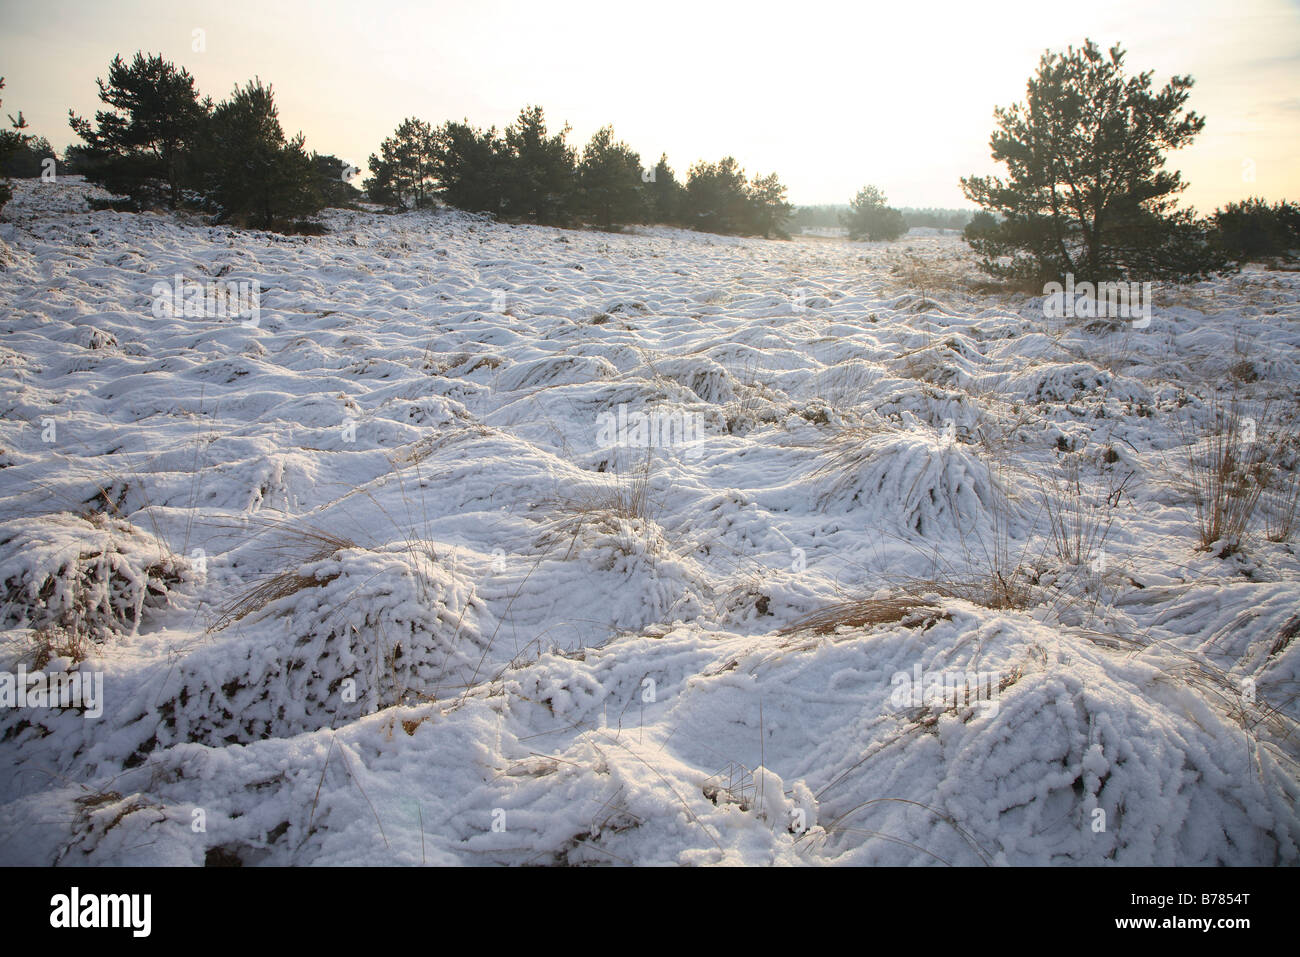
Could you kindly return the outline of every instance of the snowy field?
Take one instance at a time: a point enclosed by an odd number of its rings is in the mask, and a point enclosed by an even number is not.
[[[464,214],[327,211],[328,236],[290,237],[209,227],[196,218],[87,211],[89,188],[71,178],[53,186],[22,182],[0,228],[0,669],[102,678],[94,708],[0,708],[0,864],[1295,864],[1300,856],[1299,677],[1300,569],[1294,542],[1268,540],[1261,513],[1241,550],[1199,550],[1187,449],[1208,431],[1215,392],[1293,409],[1300,376],[1300,274],[1251,269],[1231,279],[1158,291],[1151,325],[1045,319],[1041,298],[981,292],[967,248],[952,236],[914,236],[889,244],[737,239],[654,228],[619,234],[498,225]],[[156,309],[155,284],[258,282],[258,322]],[[1050,531],[1063,514],[1087,541],[1072,555]]]

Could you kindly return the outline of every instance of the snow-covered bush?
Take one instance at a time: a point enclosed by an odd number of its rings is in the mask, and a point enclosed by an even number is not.
[[[158,742],[200,741],[215,745],[289,735],[341,723],[398,703],[439,699],[470,680],[483,652],[472,585],[419,549],[400,543],[373,550],[350,546],[307,562],[276,578],[283,584],[268,603],[228,622],[213,641],[194,650],[168,676],[164,688],[149,695],[163,697]]]
[[[0,618],[2,624],[42,628],[55,626],[88,634],[97,642],[114,635],[134,634],[149,612],[169,606],[174,591],[193,575],[188,561],[171,553],[165,544],[125,520],[98,511],[87,515],[64,513],[16,519],[0,525],[0,584],[3,594]]]

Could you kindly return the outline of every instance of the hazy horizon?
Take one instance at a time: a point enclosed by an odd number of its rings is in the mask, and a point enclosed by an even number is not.
[[[234,0],[215,12],[196,3],[137,0],[110,6],[68,1],[56,17],[39,8],[1,0],[0,72],[6,79],[3,113],[24,113],[32,133],[47,137],[58,152],[76,139],[67,125],[67,110],[90,116],[100,107],[95,84],[115,54],[159,53],[192,72],[202,93],[219,100],[254,75],[273,85],[286,133],[304,132],[308,148],[340,156],[361,168],[403,118],[414,115],[433,123],[465,118],[477,126],[505,127],[527,102],[542,105],[552,130],[571,123],[570,142],[579,147],[605,122],[650,165],[664,152],[681,179],[693,161],[733,155],[750,175],[776,171],[797,205],[844,204],[867,182],[883,188],[893,206],[972,208],[959,191],[959,176],[1001,171],[988,155],[994,108],[1020,101],[1041,54],[1092,38],[1104,47],[1122,42],[1130,74],[1152,69],[1156,88],[1176,73],[1194,76],[1190,107],[1208,120],[1192,147],[1169,155],[1169,165],[1191,183],[1182,200],[1204,212],[1247,195],[1300,200],[1300,168],[1294,160],[1300,122],[1300,1],[1244,0],[1228,12],[1210,2],[1129,4],[1105,0],[1086,9],[1041,10],[1021,0],[983,5],[917,2],[900,9],[803,4],[796,21],[769,2],[737,7],[671,2],[617,11],[584,1],[534,6],[491,0],[424,5],[401,1],[373,9],[338,3],[260,5]]]

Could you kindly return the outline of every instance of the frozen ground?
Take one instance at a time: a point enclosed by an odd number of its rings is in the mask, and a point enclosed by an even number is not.
[[[657,229],[621,235],[497,225],[462,214],[327,213],[329,236],[305,238],[238,232],[168,216],[85,211],[86,186],[21,184],[0,228],[0,567],[5,630],[1,667],[102,673],[102,716],[46,708],[0,709],[0,863],[89,864],[316,863],[1295,864],[1300,856],[1296,719],[1300,578],[1295,545],[1255,533],[1230,557],[1198,550],[1184,448],[1209,422],[1208,396],[1235,383],[1246,396],[1292,403],[1300,374],[1300,273],[1251,271],[1229,280],[1161,291],[1151,326],[1044,320],[1041,299],[975,294],[965,246],[950,237],[914,237],[890,244],[734,239]],[[175,277],[261,282],[261,320],[155,315],[153,286]],[[622,407],[701,427],[700,437],[647,452],[601,430]],[[1072,560],[1053,549],[1046,501],[1110,529],[1103,546]],[[908,681],[980,675],[974,699],[912,697]],[[850,598],[884,600],[798,627],[805,617]],[[1071,507],[1064,479],[1078,471],[1081,491]]]

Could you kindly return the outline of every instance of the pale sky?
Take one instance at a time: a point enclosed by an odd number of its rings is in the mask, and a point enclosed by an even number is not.
[[[1092,38],[1104,47],[1122,41],[1132,73],[1152,68],[1156,87],[1174,73],[1190,73],[1196,81],[1189,105],[1209,121],[1194,145],[1170,157],[1191,184],[1184,198],[1203,212],[1247,195],[1300,200],[1300,0],[1122,0],[1063,4],[1048,0],[771,2],[765,0],[620,2],[481,0],[317,0],[125,0],[61,0],[57,5],[0,0],[0,74],[6,77],[3,112],[23,111],[32,129],[60,150],[72,140],[66,110],[91,116],[99,104],[94,83],[116,53],[155,52],[191,70],[202,92],[218,100],[255,74],[273,85],[287,133],[304,132],[308,148],[341,156],[359,167],[404,117],[414,115],[437,125],[450,118],[504,127],[526,103],[540,103],[555,129],[567,121],[579,147],[604,122],[651,163],[664,151],[682,179],[692,161],[734,155],[750,175],[776,171],[797,204],[845,203],[867,182],[883,188],[892,205],[964,207],[958,177],[995,171],[988,149],[993,107],[1019,101],[1041,53]]]

